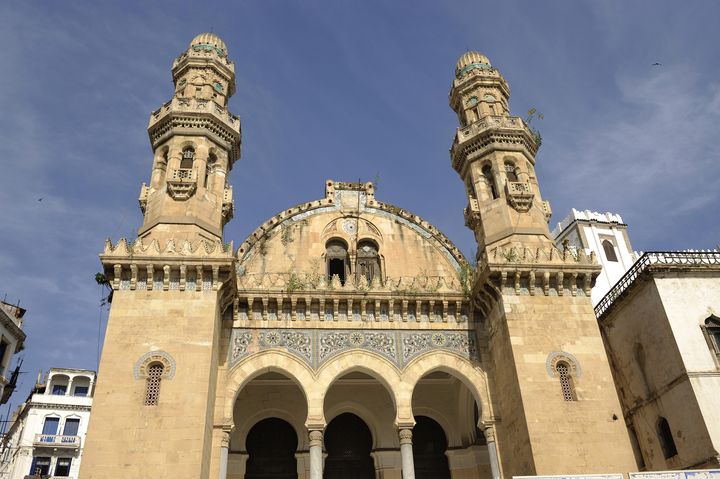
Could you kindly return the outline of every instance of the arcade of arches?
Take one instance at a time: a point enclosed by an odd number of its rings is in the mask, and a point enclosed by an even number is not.
[[[300,383],[295,374],[280,367],[257,368],[260,373],[242,383],[234,401],[225,478],[230,479],[301,479],[313,477],[352,479],[399,478],[437,479],[493,477],[491,458],[495,453],[493,444],[488,445],[484,434],[477,426],[481,410],[466,383],[470,379],[449,368],[435,368],[413,380],[411,371],[397,372],[397,378],[388,378],[385,371],[379,373],[368,367],[333,367],[334,377],[328,381],[320,371],[316,381]],[[312,464],[313,444],[318,448],[320,464]],[[276,354],[275,364],[288,363],[287,357]],[[357,366],[366,362],[368,358],[358,356],[353,359]],[[492,430],[489,426],[488,437],[492,439]]]

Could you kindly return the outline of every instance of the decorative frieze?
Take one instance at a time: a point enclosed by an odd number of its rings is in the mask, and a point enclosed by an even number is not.
[[[291,353],[316,370],[334,356],[350,350],[364,350],[380,355],[394,364],[398,369],[402,369],[414,359],[428,352],[440,350],[450,352],[471,361],[479,361],[474,330],[454,331],[437,330],[433,331],[403,330],[359,330],[355,329],[331,330],[305,329],[244,329],[236,328],[232,330],[228,360],[231,367],[247,356],[264,350],[277,349]]]

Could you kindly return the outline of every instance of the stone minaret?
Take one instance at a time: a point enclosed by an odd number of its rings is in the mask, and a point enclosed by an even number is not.
[[[151,183],[143,186],[139,201],[145,217],[137,241],[106,242],[105,250],[100,256],[113,296],[80,475],[81,479],[141,477],[215,479],[223,442],[230,432],[215,425],[215,402],[220,358],[220,336],[229,333],[231,323],[222,320],[231,315],[235,289],[232,245],[222,243],[223,225],[232,217],[233,205],[227,174],[240,153],[240,120],[227,111],[227,100],[235,91],[234,65],[228,59],[225,43],[215,35],[207,33],[197,36],[173,64],[174,97],[151,115],[149,133],[154,155]]]
[[[154,155],[150,185],[143,184],[139,201],[145,218],[138,237],[156,239],[162,242],[168,238],[194,240],[199,238],[221,240],[223,226],[233,215],[232,189],[228,186],[227,178],[234,162],[240,157],[241,121],[227,110],[228,99],[235,93],[234,64],[228,59],[226,46],[218,36],[207,32],[193,39],[188,49],[174,61],[172,71],[175,93],[172,99],[151,114],[148,131]]]
[[[452,165],[464,182],[468,198],[465,218],[478,243],[478,262],[472,294],[474,303],[484,321],[493,399],[495,419],[493,424],[483,426],[495,429],[499,454],[504,476],[594,473],[636,470],[636,465],[590,298],[591,287],[600,270],[594,256],[555,249],[547,226],[551,211],[548,203],[542,199],[534,167],[539,137],[521,118],[509,116],[509,85],[485,56],[477,52],[467,52],[459,59],[449,97],[450,105],[457,114],[460,123],[451,150]]]

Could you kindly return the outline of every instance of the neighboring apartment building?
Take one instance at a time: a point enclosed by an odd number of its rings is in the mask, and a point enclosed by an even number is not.
[[[95,371],[79,369],[51,368],[44,383],[36,385],[26,402],[20,406],[11,419],[11,425],[0,443],[0,479],[22,479],[28,475],[39,474],[44,476],[77,478],[84,441],[90,414],[95,377]]]
[[[627,228],[619,214],[593,212],[588,210],[582,211],[573,209],[569,215],[559,223],[551,233],[555,241],[556,246],[561,250],[566,246],[574,251],[582,248],[587,255],[592,251],[603,268],[601,273],[597,278],[591,294],[592,304],[597,305],[604,296],[636,261],[638,256],[633,252],[627,232]]]
[[[709,252],[655,252],[643,254],[637,262],[595,308],[621,402],[625,421],[634,439],[637,459],[641,468],[650,471],[676,469],[718,468],[720,464],[720,338],[720,250]]]
[[[23,349],[26,336],[22,330],[23,318],[26,310],[16,305],[12,305],[4,302],[0,302],[0,404],[6,404],[15,388],[17,377],[17,373],[13,374],[11,367],[12,356]]]

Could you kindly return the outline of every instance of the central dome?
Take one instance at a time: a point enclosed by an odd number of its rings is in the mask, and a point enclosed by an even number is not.
[[[198,45],[207,46],[211,46],[221,50],[225,54],[227,54],[227,48],[225,43],[220,37],[213,33],[207,32],[198,35],[191,41],[189,47],[191,48]]]

